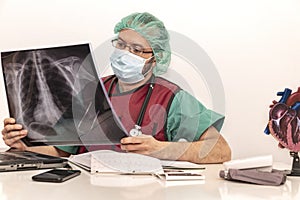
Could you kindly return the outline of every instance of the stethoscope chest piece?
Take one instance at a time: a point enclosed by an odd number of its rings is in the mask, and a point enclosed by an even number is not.
[[[129,136],[138,136],[142,134],[141,127],[142,126],[137,125],[136,124],[134,128],[130,130],[129,134],[131,135]]]

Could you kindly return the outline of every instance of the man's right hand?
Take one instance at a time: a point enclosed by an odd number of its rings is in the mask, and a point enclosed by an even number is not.
[[[2,131],[3,139],[5,144],[12,148],[16,148],[20,150],[25,151],[27,148],[27,146],[23,143],[21,139],[27,136],[28,132],[27,130],[24,130],[22,125],[18,124],[16,124],[16,120],[13,118],[6,118],[4,121],[4,128]]]

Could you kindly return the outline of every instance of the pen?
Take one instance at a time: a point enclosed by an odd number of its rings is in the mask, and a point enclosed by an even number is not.
[[[202,174],[192,173],[167,173],[168,176],[202,176]]]
[[[206,168],[204,167],[182,167],[168,166],[163,166],[163,169],[172,169],[177,170],[175,169],[180,170],[203,170]]]

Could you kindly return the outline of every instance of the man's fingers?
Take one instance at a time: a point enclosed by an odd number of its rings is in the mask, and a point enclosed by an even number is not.
[[[145,135],[143,134],[135,137],[126,137],[121,139],[121,144],[138,144],[142,143],[151,138],[153,137],[149,135]]]
[[[25,137],[24,135],[20,135],[15,137],[9,138],[4,140],[5,144],[11,147],[14,147],[12,146],[16,143],[19,143],[21,139]]]
[[[6,125],[3,130],[2,133],[3,135],[13,131],[19,131],[23,129],[23,126],[19,124],[15,124],[11,125]]]
[[[121,144],[125,145],[130,144],[138,144],[142,142],[140,138],[136,137],[126,137],[121,139]]]
[[[125,151],[132,152],[142,151],[146,150],[145,146],[141,144],[127,144],[125,145],[121,145],[121,149]]]
[[[10,147],[12,148],[25,149],[24,143],[20,140],[23,138],[27,136],[28,132],[27,130],[23,130],[23,126],[19,124],[16,124],[16,120],[13,118],[6,118],[4,121],[4,127],[2,131],[3,139],[4,143]]]
[[[22,138],[26,136],[27,134],[27,130],[23,130],[19,131],[13,131],[3,134],[3,139],[5,140],[9,140],[13,138],[20,137]]]
[[[16,122],[14,118],[7,118],[5,119],[4,120],[4,126],[10,124],[15,124]]]

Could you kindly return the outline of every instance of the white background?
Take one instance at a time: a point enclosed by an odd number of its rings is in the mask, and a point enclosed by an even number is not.
[[[289,151],[278,149],[277,144],[274,138],[263,133],[268,119],[268,107],[272,100],[277,99],[276,93],[288,87],[295,91],[300,87],[299,78],[300,66],[300,0],[226,0],[176,1],[112,0],[103,1],[95,0],[51,0],[46,1],[34,0],[0,0],[0,51],[38,47],[90,42],[94,48],[114,36],[113,31],[114,25],[123,17],[133,12],[150,12],[163,21],[167,29],[179,32],[194,41],[202,47],[213,61],[221,77],[225,92],[225,112],[226,118],[224,126],[221,132],[228,141],[233,151],[233,158],[241,158],[260,155],[272,154],[275,161],[290,162]],[[9,116],[7,108],[2,76],[0,76],[0,121]],[[195,94],[206,106],[211,107],[208,94],[203,94],[203,100],[200,95]],[[181,62],[172,61],[173,65]],[[1,139],[0,146],[4,146]],[[4,126],[1,122],[0,129]]]

